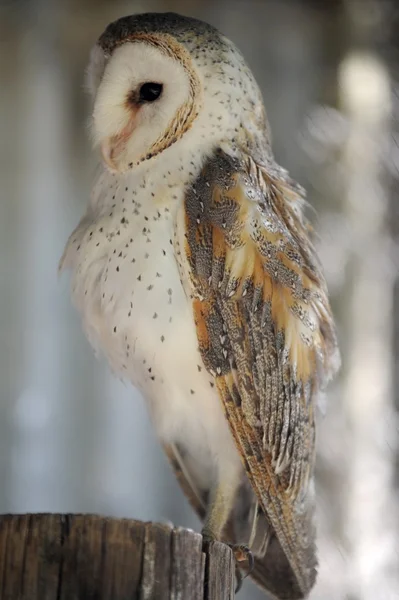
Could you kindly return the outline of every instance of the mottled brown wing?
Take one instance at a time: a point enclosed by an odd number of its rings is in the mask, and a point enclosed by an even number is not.
[[[184,252],[188,264],[189,288],[200,349],[205,366],[214,376],[230,427],[248,476],[294,574],[301,593],[306,596],[314,582],[316,566],[314,532],[312,523],[313,505],[312,477],[315,445],[314,418],[315,403],[318,391],[335,370],[338,362],[335,333],[324,281],[319,268],[303,216],[303,200],[298,189],[274,163],[259,168],[249,157],[233,158],[219,149],[206,164],[194,185],[187,190],[180,226],[184,229]]]

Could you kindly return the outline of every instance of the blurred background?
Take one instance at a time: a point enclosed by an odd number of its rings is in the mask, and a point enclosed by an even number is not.
[[[206,20],[220,29],[240,47],[262,87],[273,134],[275,157],[307,188],[320,251],[338,323],[343,365],[339,378],[329,388],[319,426],[317,476],[320,571],[312,600],[399,600],[398,414],[399,406],[399,261],[398,126],[399,8],[397,2],[358,0],[129,0],[0,0],[0,307],[0,512],[91,512],[148,520],[167,520],[199,530],[199,524],[178,487],[153,434],[142,399],[133,389],[113,378],[104,362],[95,359],[69,300],[69,277],[57,278],[57,265],[67,238],[85,209],[96,164],[87,136],[88,101],[82,85],[90,48],[108,23],[122,15],[146,11],[175,11]],[[264,596],[250,584],[245,584],[241,600],[259,600]]]

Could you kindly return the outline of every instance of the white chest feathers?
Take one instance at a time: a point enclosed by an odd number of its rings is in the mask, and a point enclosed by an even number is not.
[[[146,398],[158,433],[163,441],[182,443],[205,464],[204,470],[213,468],[216,456],[224,463],[238,460],[212,377],[207,373],[200,357],[191,305],[187,299],[181,282],[173,245],[176,211],[183,201],[183,189],[163,187],[163,193],[151,191],[151,187],[126,185],[119,179],[104,175],[94,192],[96,201],[70,238],[64,261],[73,268],[73,298],[82,315],[85,330],[92,345],[105,354],[114,371],[137,386]]]

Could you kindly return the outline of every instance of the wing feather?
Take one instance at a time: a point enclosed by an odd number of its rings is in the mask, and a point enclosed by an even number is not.
[[[190,504],[197,514],[200,519],[203,520],[206,514],[207,498],[205,492],[198,487],[195,477],[189,472],[189,465],[184,453],[177,444],[163,444],[163,448],[171,466],[180,485]]]
[[[303,217],[303,200],[300,190],[273,164],[261,167],[245,156],[234,158],[219,149],[206,164],[194,186],[187,191],[184,208],[184,226],[186,266],[200,351],[206,368],[214,377],[233,436],[247,473],[264,513],[269,521],[301,591],[306,596],[314,582],[316,565],[313,520],[312,478],[315,446],[314,412],[317,393],[337,368],[338,356],[334,327],[327,297],[326,286],[312,245],[309,240],[309,229]]]

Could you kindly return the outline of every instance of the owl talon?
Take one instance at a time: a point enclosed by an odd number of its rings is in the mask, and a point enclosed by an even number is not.
[[[246,576],[247,575],[243,575],[241,571],[236,566],[236,574],[235,572],[236,577],[236,581],[237,581],[235,589],[235,594],[238,594],[242,587],[242,584]]]
[[[236,563],[236,572],[237,584],[235,592],[236,594],[241,589],[243,581],[253,571],[254,565],[254,559],[253,555],[251,551],[247,546],[240,544],[229,544],[229,545],[233,552]],[[241,563],[247,563],[247,567],[246,565]]]
[[[254,565],[254,560],[253,555],[251,551],[247,546],[240,544],[233,544],[235,545],[230,545],[237,563],[241,563],[247,561],[248,563],[248,574],[253,571]]]
[[[254,558],[252,553],[248,546],[241,544],[230,544],[226,544],[230,547],[233,553],[236,565],[236,573],[237,583],[235,591],[236,594],[241,589],[243,580],[251,573],[254,567]],[[203,542],[202,547],[204,552],[208,552],[210,543],[216,540],[215,534],[205,528],[202,531],[202,536]]]

